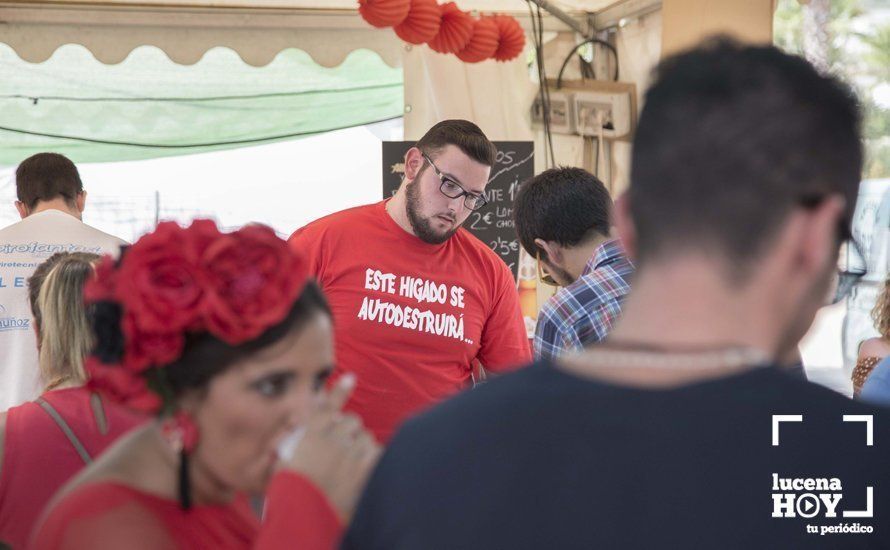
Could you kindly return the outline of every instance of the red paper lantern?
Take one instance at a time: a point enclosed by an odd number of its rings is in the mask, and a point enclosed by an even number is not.
[[[389,27],[397,25],[403,22],[407,16],[411,7],[411,0],[359,0],[359,12],[364,19],[370,24],[376,27]]]
[[[440,53],[456,53],[464,49],[472,37],[474,22],[473,18],[467,13],[459,9],[455,2],[449,2],[441,6],[442,14],[442,19],[439,31],[435,37],[427,43],[431,49]]]
[[[442,12],[436,0],[411,0],[410,10],[405,20],[394,28],[397,35],[404,41],[416,45],[423,44],[431,40],[438,34],[442,19]]]
[[[496,51],[493,56],[497,61],[508,61],[514,59],[523,51],[525,44],[525,33],[518,21],[513,16],[501,15],[495,15],[490,18],[496,23],[499,30],[499,43]]]
[[[473,33],[470,40],[465,48],[457,53],[458,58],[467,63],[477,63],[483,61],[492,57],[498,48],[500,34],[498,26],[491,17],[484,17],[474,22]]]

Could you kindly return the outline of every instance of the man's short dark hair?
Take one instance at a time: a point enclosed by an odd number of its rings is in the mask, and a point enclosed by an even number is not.
[[[63,155],[55,153],[38,153],[24,160],[16,169],[16,187],[18,200],[28,208],[33,209],[39,201],[47,201],[63,197],[71,206],[76,201],[77,195],[83,191],[83,186],[77,169],[73,162]]]
[[[700,47],[664,60],[656,70],[654,85],[649,89],[634,141],[629,204],[637,235],[637,263],[676,253],[683,249],[696,249],[720,254],[744,275],[744,268],[766,248],[794,205],[811,204],[834,194],[846,199],[846,222],[851,220],[861,175],[862,159],[859,106],[853,91],[833,77],[819,74],[807,61],[769,46],[744,46],[720,37]]]
[[[523,248],[531,255],[544,254],[533,242],[537,238],[555,242],[564,247],[572,247],[587,241],[596,236],[609,235],[612,199],[602,182],[589,172],[579,168],[562,167],[547,170],[523,183],[515,200],[513,214],[516,230]]]
[[[414,146],[432,157],[448,145],[453,145],[459,148],[462,152],[475,161],[490,167],[495,164],[497,151],[495,146],[475,123],[464,120],[455,119],[441,121],[429,129],[426,133]]]

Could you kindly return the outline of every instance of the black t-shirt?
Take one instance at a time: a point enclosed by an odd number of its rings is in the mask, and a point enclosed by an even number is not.
[[[874,408],[788,375],[777,368],[757,368],[740,374],[666,390],[632,388],[581,378],[542,362],[462,394],[407,422],[392,442],[369,483],[343,544],[343,549],[534,549],[701,548],[705,549],[828,548],[890,548],[890,410]],[[773,446],[773,415],[801,415],[803,420],[778,422],[779,446]],[[872,487],[872,517],[844,516],[844,512],[867,512],[867,487]],[[871,416],[872,422],[844,421],[844,415]],[[867,446],[868,423],[872,426],[873,446]],[[772,517],[792,511],[796,517]]]

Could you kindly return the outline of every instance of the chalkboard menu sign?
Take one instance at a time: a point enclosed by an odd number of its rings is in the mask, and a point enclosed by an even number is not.
[[[533,142],[495,142],[498,152],[496,163],[492,168],[490,179],[485,192],[488,204],[480,210],[471,213],[463,226],[485,243],[500,256],[513,272],[514,279],[517,275],[520,245],[516,236],[512,214],[513,203],[521,182],[533,176],[534,169],[533,154]],[[383,142],[382,156],[383,162],[383,198],[392,196],[400,186],[404,173],[404,156],[415,142]]]

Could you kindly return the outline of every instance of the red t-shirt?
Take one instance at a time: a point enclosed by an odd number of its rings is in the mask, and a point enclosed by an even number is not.
[[[379,440],[386,442],[401,422],[409,415],[466,387],[474,360],[478,359],[486,369],[496,373],[509,370],[529,361],[531,356],[514,280],[506,264],[482,242],[462,228],[440,246],[427,243],[401,229],[387,213],[383,202],[342,211],[318,220],[296,231],[290,238],[291,245],[308,256],[311,268],[330,302],[334,321],[337,365],[335,373],[354,372],[359,382],[346,408],[356,412]]]

